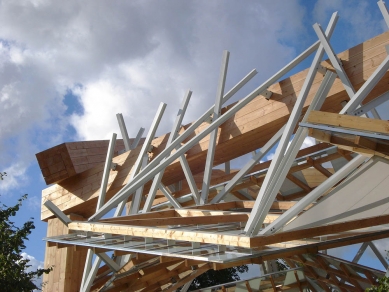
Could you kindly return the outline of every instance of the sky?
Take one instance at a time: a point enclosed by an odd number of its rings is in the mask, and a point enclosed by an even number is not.
[[[190,89],[194,92],[183,123],[193,121],[214,103],[222,53],[225,49],[231,52],[226,84],[227,91],[255,67],[259,73],[231,102],[238,100],[260,84],[318,39],[311,25],[318,22],[325,28],[332,13],[338,10],[340,17],[331,42],[337,53],[387,30],[375,0],[271,0],[255,1],[209,0],[188,1],[168,0],[116,1],[84,1],[2,0],[0,6],[0,170],[9,174],[0,184],[1,203],[12,206],[25,192],[29,195],[15,221],[18,225],[33,217],[36,227],[27,244],[26,254],[40,264],[44,258],[44,243],[41,239],[45,236],[46,224],[39,221],[41,190],[46,187],[35,158],[36,153],[64,142],[99,139],[109,139],[113,132],[120,133],[115,114],[122,113],[130,136],[135,136],[140,126],[148,130],[160,102],[168,104],[157,134],[169,133],[176,112],[186,91]],[[309,66],[308,60],[293,72],[297,72]]]

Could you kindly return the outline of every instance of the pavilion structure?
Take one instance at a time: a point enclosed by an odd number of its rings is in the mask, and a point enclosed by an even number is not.
[[[229,53],[224,51],[215,102],[198,120],[186,125],[181,124],[193,92],[187,91],[170,133],[154,138],[166,105],[161,103],[145,137],[142,128],[133,140],[129,138],[122,115],[117,116],[123,140],[116,140],[116,134],[108,141],[73,142],[61,144],[36,155],[45,180],[50,186],[42,192],[41,220],[48,222],[45,266],[54,266],[54,270],[44,277],[45,291],[187,291],[192,280],[211,269],[217,270],[248,264],[259,265],[262,273],[251,279],[203,289],[198,291],[361,291],[375,284],[386,272],[357,264],[366,249],[371,249],[386,270],[388,265],[373,241],[389,237],[389,122],[381,119],[375,108],[389,100],[389,31],[377,36],[339,54],[335,54],[330,42],[338,17],[335,12],[326,28],[314,24],[318,40],[288,64],[240,101],[226,106],[227,101],[257,73],[254,69],[231,89],[225,89]],[[327,255],[328,250],[355,244],[362,244],[352,262]],[[287,73],[310,55],[314,57],[309,68],[291,76]],[[240,169],[231,169],[229,161],[244,155],[247,161]],[[304,139],[309,136],[316,139],[316,145],[300,150]],[[389,14],[383,2],[377,3],[388,26]],[[265,155],[275,151],[272,161],[263,161]],[[285,265],[286,269],[278,270],[277,261]]]

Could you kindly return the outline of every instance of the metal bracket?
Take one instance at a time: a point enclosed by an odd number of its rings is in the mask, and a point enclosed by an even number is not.
[[[153,145],[149,145],[148,149],[147,150],[148,153],[152,153],[154,148],[154,146]]]
[[[274,93],[268,90],[265,90],[261,92],[260,95],[264,96],[266,100],[270,100],[270,99],[272,95]]]
[[[326,73],[328,69],[320,64],[317,66],[317,72],[323,75],[323,77]]]
[[[206,123],[211,124],[213,120],[213,114],[210,114],[208,118],[203,121]]]
[[[111,162],[111,164],[110,169],[115,171],[118,164],[113,162]]]

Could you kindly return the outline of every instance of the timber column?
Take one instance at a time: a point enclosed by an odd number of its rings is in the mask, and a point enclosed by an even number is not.
[[[44,274],[43,279],[44,286],[42,288],[44,292],[50,292],[54,291],[63,292],[69,292],[80,291],[80,286],[86,259],[87,249],[77,250],[77,251],[72,247],[59,248],[56,246],[51,246],[47,243],[45,254],[44,268],[47,268],[53,266],[53,270],[48,274]],[[70,234],[68,229],[58,218],[48,220],[47,236],[54,236],[66,234]],[[72,220],[83,221],[86,219],[81,216],[74,214],[67,215]]]

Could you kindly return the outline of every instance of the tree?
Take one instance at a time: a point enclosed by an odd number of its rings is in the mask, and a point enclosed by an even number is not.
[[[365,290],[367,292],[385,292],[389,291],[389,278],[387,277],[383,277],[379,279],[378,284],[377,286],[374,286]]]
[[[209,270],[198,277],[194,279],[189,288],[189,291],[208,287],[222,284],[235,281],[240,280],[239,273],[243,273],[248,271],[247,265],[241,265],[243,266],[234,267],[221,270]]]
[[[0,205],[0,288],[1,290],[10,292],[31,291],[38,288],[33,281],[45,273],[49,273],[53,268],[43,269],[38,269],[35,271],[27,272],[27,268],[30,267],[28,259],[24,259],[21,255],[21,251],[25,248],[24,240],[28,240],[28,236],[35,227],[33,221],[28,221],[20,228],[15,226],[14,222],[10,221],[10,217],[16,216],[16,214],[19,210],[23,200],[27,199],[27,195],[24,195],[14,207],[8,207],[4,204]]]

